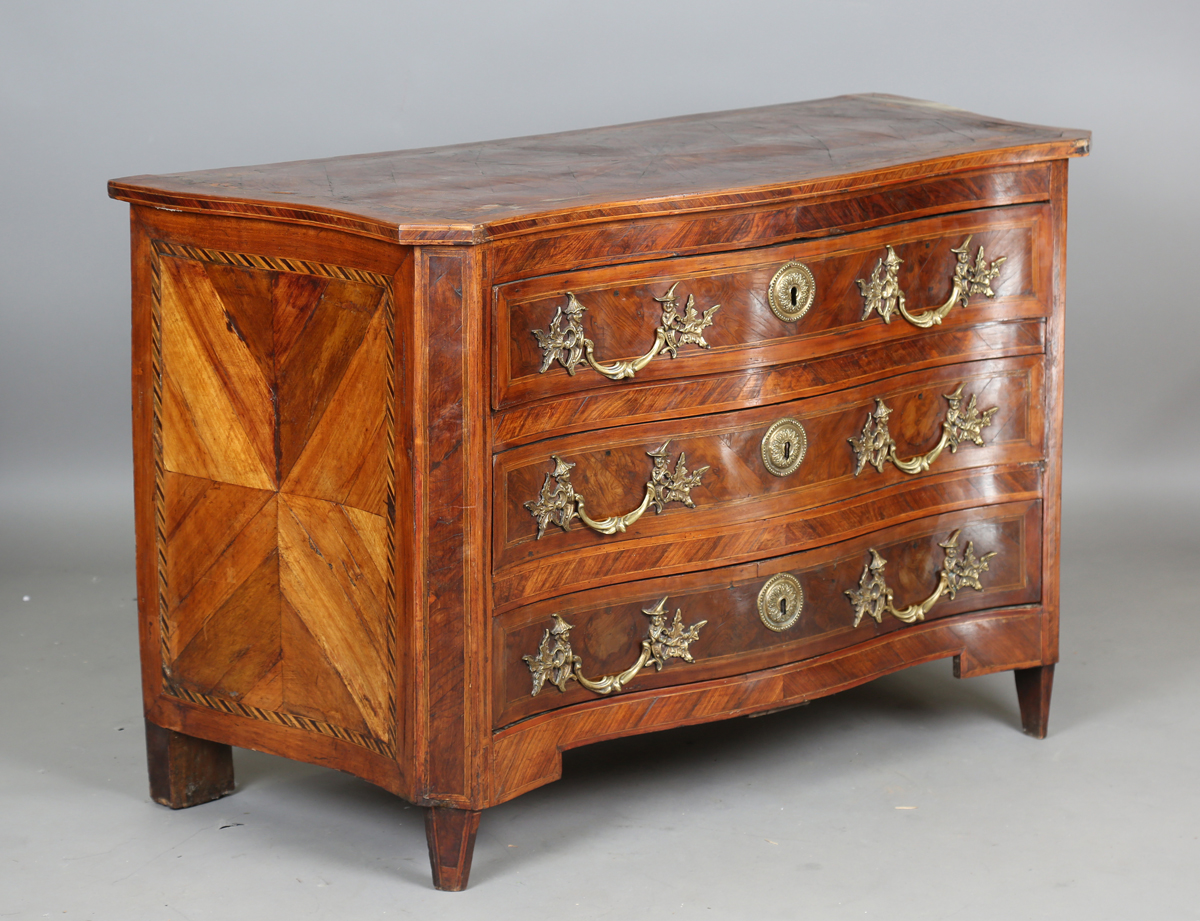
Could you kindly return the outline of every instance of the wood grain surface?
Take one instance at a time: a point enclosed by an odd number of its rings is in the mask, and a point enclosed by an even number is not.
[[[466,888],[469,880],[473,851],[481,814],[479,810],[466,810],[434,806],[425,810],[426,834],[434,886],[439,890],[450,891],[460,891]]]
[[[908,627],[886,613],[880,625],[867,617],[854,627],[854,608],[843,592],[857,587],[871,547],[887,560],[885,575],[898,608],[926,599],[936,587],[945,556],[941,545],[953,531],[961,529],[960,550],[972,541],[977,555],[996,552],[981,580],[983,591],[962,589],[954,599],[941,599],[926,616],[928,620],[998,607],[1040,602],[1040,502],[1025,502],[927,518],[816,549],[739,566],[718,568],[575,593],[518,609],[496,618],[492,655],[498,671],[494,708],[496,728],[547,710],[595,699],[596,695],[572,681],[564,694],[548,683],[534,696],[529,668],[522,657],[536,653],[544,630],[552,626],[556,613],[573,626],[569,641],[588,678],[621,672],[636,660],[649,623],[644,611],[666,596],[669,612],[681,611],[684,624],[708,621],[689,649],[696,663],[672,660],[660,671],[647,667],[629,686],[630,692],[714,679],[801,661]],[[798,623],[780,633],[767,628],[759,616],[756,599],[766,580],[780,571],[792,574],[802,585],[803,600]]]
[[[1055,665],[1051,664],[1022,669],[1015,669],[1014,673],[1023,731],[1039,739],[1045,738],[1048,731],[1049,711]]]
[[[956,656],[956,673],[962,677],[1033,666],[1040,662],[1040,608],[1030,607],[934,621],[890,633],[858,646],[789,665],[730,678],[632,694],[605,700],[595,700],[529,718],[494,735],[491,806],[513,798],[561,777],[561,752],[593,742],[679,726],[692,725],[788,706],[848,689],[919,663]]]
[[[858,95],[492,142],[160,176],[131,177],[110,182],[110,195],[137,203],[323,225],[400,242],[476,242],[544,228],[650,212],[671,213],[761,204],[881,181],[899,181],[938,171],[1050,160],[1087,153],[1090,132],[1034,126],[984,117],[932,103],[883,95]]]
[[[760,559],[824,544],[839,536],[853,537],[929,514],[1041,497],[1041,464],[1001,467],[971,468],[900,482],[817,509],[748,523],[734,530],[720,524],[705,528],[690,528],[669,537],[625,541],[614,550],[612,545],[581,548],[565,556],[560,566],[538,560],[529,566],[514,566],[493,576],[493,612],[500,613],[520,604],[575,591],[623,581]]]
[[[1050,196],[1050,166],[1046,163],[1027,163],[1000,168],[959,170],[952,167],[944,174],[903,172],[871,176],[865,187],[832,183],[823,191],[766,203],[728,207],[717,210],[622,215],[616,219],[555,227],[496,240],[492,247],[492,276],[495,284],[547,273],[697,254],[725,252],[850,233],[874,227],[960,211],[1048,201]]]
[[[591,430],[616,423],[640,423],[667,418],[681,418],[779,403],[890,378],[899,371],[935,368],[970,360],[1042,354],[1045,340],[1045,323],[1038,319],[960,323],[952,317],[919,336],[880,339],[861,330],[841,337],[840,350],[819,358],[760,368],[750,367],[734,373],[613,387],[524,405],[495,415],[493,427],[494,448],[502,450],[550,437]]]
[[[949,296],[957,256],[951,251],[969,238],[972,261],[981,246],[991,261],[1005,257],[993,286],[997,297],[974,296],[966,307],[956,307],[944,323],[973,324],[1000,316],[1010,319],[1045,316],[1051,303],[1050,214],[1046,206],[1026,206],[945,216],[812,243],[547,276],[501,286],[496,290],[494,407],[502,410],[529,401],[704,375],[721,374],[821,357],[850,348],[918,338],[927,333],[897,317],[888,325],[876,313],[864,319],[864,300],[855,281],[868,278],[890,244],[902,261],[899,277],[910,311],[944,304]],[[657,301],[674,287],[680,311],[691,297],[698,313],[719,306],[704,334],[708,348],[685,344],[674,358],[663,352],[632,379],[612,381],[582,363],[572,374],[557,361],[542,373],[543,353],[533,331],[546,331],[571,292],[586,309],[581,322],[600,362],[634,358],[649,351],[663,312]],[[801,261],[814,273],[815,300],[805,315],[792,323],[779,319],[769,308],[768,291],[773,276],[786,262]]]
[[[232,752],[230,745],[210,741],[159,727],[147,720],[145,724],[151,799],[173,809],[187,808],[214,800],[234,792],[234,774]]]
[[[335,736],[385,754],[394,754],[395,706],[393,527],[393,312],[390,280],[382,275],[317,263],[303,263],[157,241],[154,245],[159,329],[158,487],[160,630],[167,692],[203,706],[235,709],[244,715]]]
[[[902,375],[878,383],[785,404],[577,435],[503,452],[494,461],[493,567],[498,575],[514,565],[528,570],[538,561],[561,568],[564,554],[587,548],[598,554],[616,554],[624,543],[668,538],[681,532],[722,526],[733,532],[748,523],[814,508],[891,485],[970,467],[1038,463],[1042,457],[1044,433],[1040,359],[1029,357],[977,362]],[[690,493],[693,509],[673,501],[658,514],[649,509],[623,533],[602,535],[575,520],[567,531],[551,523],[539,538],[537,520],[524,503],[536,500],[555,464],[549,452],[576,466],[569,473],[573,489],[585,497],[588,514],[597,519],[634,510],[642,500],[653,467],[649,454],[668,441],[669,470],[682,455],[688,471],[708,467]],[[990,425],[982,429],[983,446],[966,442],[955,452],[945,448],[927,473],[909,475],[886,463],[881,473],[867,464],[860,472],[850,439],[860,436],[878,398],[892,411],[887,425],[902,460],[927,453],[939,443],[948,406],[947,397],[961,384],[963,405],[974,395],[980,411],[996,409]],[[772,474],[762,461],[762,441],[771,425],[783,417],[798,421],[806,432],[808,448],[798,468],[785,478]]]
[[[417,523],[412,575],[414,647],[418,656],[414,758],[417,763],[416,801],[430,805],[464,807],[478,801],[488,702],[475,690],[487,684],[486,655],[478,655],[486,633],[486,559],[480,551],[485,541],[484,506],[477,498],[483,491],[488,445],[484,408],[485,394],[478,357],[482,332],[479,312],[471,308],[480,298],[479,273],[483,270],[471,251],[418,250],[416,261],[414,359],[407,373],[414,375],[414,515]]]

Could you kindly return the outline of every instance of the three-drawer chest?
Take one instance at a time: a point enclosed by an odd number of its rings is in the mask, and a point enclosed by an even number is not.
[[[481,811],[558,778],[563,750],[610,738],[793,706],[929,659],[952,658],[959,677],[1014,670],[1024,730],[1044,736],[1058,642],[1058,568],[1067,158],[1088,152],[1089,133],[1008,122],[896,96],[863,95],[476,144],[117,180],[109,194],[132,205],[134,447],[141,655],[152,797],[179,809],[232,791],[232,744],[346,770],[423,806],[435,886],[464,888]]]

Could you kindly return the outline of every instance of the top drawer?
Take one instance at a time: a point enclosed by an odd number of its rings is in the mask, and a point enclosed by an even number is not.
[[[1051,301],[1049,211],[1046,205],[1026,205],[941,216],[833,238],[739,252],[601,268],[523,280],[495,288],[493,408],[501,411],[528,402],[594,390],[596,399],[624,400],[642,382],[668,381],[793,362],[898,338],[921,339],[928,329],[1047,315]],[[912,348],[895,358],[896,368],[913,362]],[[620,410],[615,408],[607,422],[619,421]]]

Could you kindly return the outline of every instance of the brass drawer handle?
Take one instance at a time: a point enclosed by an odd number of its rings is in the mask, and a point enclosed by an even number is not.
[[[669,440],[657,449],[646,454],[653,459],[653,468],[642,503],[638,508],[624,515],[595,520],[586,514],[584,497],[575,491],[570,481],[570,470],[576,466],[556,455],[551,455],[555,465],[553,472],[547,474],[538,498],[523,504],[538,522],[538,540],[542,537],[547,526],[552,523],[567,531],[573,518],[578,517],[584,525],[604,535],[622,533],[640,517],[653,504],[656,513],[661,513],[666,504],[677,501],[689,508],[696,507],[690,496],[690,490],[700,485],[701,476],[710,469],[707,465],[690,472],[686,469],[685,454],[681,452],[673,470],[667,470]]]
[[[869,462],[881,474],[885,463],[890,462],[904,473],[915,474],[927,471],[947,446],[954,454],[962,442],[969,441],[978,446],[984,446],[982,429],[990,425],[998,406],[981,412],[977,406],[976,395],[972,394],[965,410],[962,406],[964,384],[960,383],[954,392],[943,396],[950,403],[942,424],[942,435],[936,446],[925,454],[902,460],[897,456],[895,443],[888,429],[888,418],[891,412],[882,399],[877,397],[875,410],[868,413],[868,418],[860,436],[848,438],[856,457],[856,477]]]
[[[944,549],[945,558],[937,586],[931,595],[923,601],[901,609],[894,608],[893,590],[887,586],[883,573],[886,561],[874,548],[869,549],[870,561],[865,566],[857,589],[844,590],[855,610],[854,627],[858,627],[865,613],[879,624],[885,611],[906,624],[924,620],[925,615],[944,594],[948,594],[951,600],[955,599],[958,590],[968,586],[978,591],[983,590],[979,577],[981,573],[988,570],[988,562],[997,552],[991,552],[978,559],[975,555],[973,544],[969,540],[961,557],[957,546],[960,530],[956,529],[945,542],[938,544]]]
[[[687,647],[699,638],[699,629],[706,625],[707,619],[685,628],[678,608],[671,624],[667,625],[665,604],[669,598],[665,597],[652,608],[643,610],[650,618],[647,636],[642,642],[640,655],[633,665],[619,673],[589,680],[582,672],[582,660],[574,654],[569,643],[570,625],[558,614],[553,614],[554,626],[545,630],[537,654],[522,657],[530,670],[533,682],[532,697],[539,694],[547,680],[564,693],[568,681],[575,680],[584,688],[601,695],[619,692],[650,662],[660,672],[669,658],[680,658],[689,663],[695,662]]]
[[[572,376],[581,361],[610,380],[632,378],[664,349],[674,359],[680,346],[690,343],[706,348],[710,347],[703,337],[703,330],[713,324],[713,316],[721,305],[716,305],[699,315],[695,308],[693,296],[689,294],[682,315],[677,311],[676,282],[663,297],[653,298],[662,305],[662,319],[655,333],[655,343],[647,353],[635,359],[615,361],[607,364],[597,362],[594,355],[594,343],[586,336],[582,324],[582,316],[586,309],[573,293],[567,292],[566,308],[559,306],[546,331],[532,330],[544,355],[539,373],[545,373],[556,359]]]
[[[907,308],[904,294],[899,285],[898,275],[899,265],[903,262],[895,253],[891,245],[886,245],[886,256],[880,259],[868,280],[858,279],[857,283],[865,302],[862,317],[863,322],[876,310],[886,323],[890,324],[893,314],[897,312],[913,325],[924,328],[941,323],[958,302],[966,308],[970,295],[982,294],[990,298],[996,295],[990,283],[999,273],[999,266],[1007,260],[1004,256],[990,262],[985,259],[983,246],[979,247],[975,264],[971,264],[968,247],[971,235],[960,246],[950,250],[958,256],[952,279],[952,290],[949,298],[942,306],[912,313]]]

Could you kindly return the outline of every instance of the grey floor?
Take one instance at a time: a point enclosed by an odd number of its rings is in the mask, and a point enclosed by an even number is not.
[[[431,890],[420,811],[349,775],[237,750],[238,793],[215,803],[174,813],[147,798],[135,644],[134,585],[125,514],[83,516],[54,532],[38,531],[39,515],[8,514],[0,554],[0,765],[0,918],[170,919],[569,918],[1200,919],[1200,668],[1200,532],[1195,505],[1085,504],[1068,500],[1063,559],[1063,660],[1058,669],[1049,739],[1039,742],[1021,735],[1010,675],[955,681],[948,661],[925,665],[792,711],[600,745],[568,753],[563,780],[483,814],[470,890],[456,894]]]

